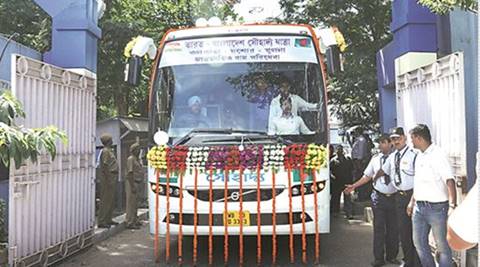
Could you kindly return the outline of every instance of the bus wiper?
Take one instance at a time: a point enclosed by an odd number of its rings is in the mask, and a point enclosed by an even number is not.
[[[205,140],[202,144],[226,144],[234,142],[237,143],[244,143],[248,144],[248,143],[252,144],[260,142],[260,143],[264,142],[266,144],[283,144],[288,145],[293,143],[292,141],[280,136],[276,135],[255,135],[251,136],[235,136],[232,138],[225,138],[209,140]]]
[[[201,128],[195,128],[197,129],[193,129],[188,133],[177,141],[174,145],[182,145],[189,141],[191,138],[199,134],[231,134],[235,133],[246,134],[267,135],[265,134],[267,133],[260,131],[242,130],[229,128],[215,128],[211,129]]]

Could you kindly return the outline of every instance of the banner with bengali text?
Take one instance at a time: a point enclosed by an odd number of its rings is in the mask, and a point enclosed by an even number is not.
[[[312,39],[308,37],[295,36],[291,37],[287,36],[239,36],[235,37],[222,37],[175,41],[166,44],[163,51],[159,68],[163,67],[180,65],[203,64],[242,63],[249,62],[295,62],[318,63],[316,53],[313,44]]]

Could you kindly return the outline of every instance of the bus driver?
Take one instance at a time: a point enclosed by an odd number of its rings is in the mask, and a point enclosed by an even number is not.
[[[310,134],[315,133],[308,128],[301,117],[297,115],[292,113],[292,102],[291,98],[287,97],[281,97],[280,101],[282,109],[282,113],[280,117],[275,118],[269,126],[269,134],[272,135],[274,134],[279,135],[287,135]]]
[[[270,106],[269,119],[269,125],[271,125],[275,119],[281,116],[283,111],[281,105],[280,98],[289,98],[291,101],[291,113],[294,115],[298,115],[298,110],[317,110],[320,108],[320,104],[313,103],[309,103],[299,96],[294,94],[289,93],[291,87],[287,77],[283,76],[279,76],[279,84],[280,94],[272,99]]]

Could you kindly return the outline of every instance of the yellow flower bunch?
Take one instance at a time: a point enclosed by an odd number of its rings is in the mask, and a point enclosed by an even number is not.
[[[132,39],[129,43],[128,42],[124,49],[124,55],[126,58],[130,58],[131,56],[131,52],[136,43],[140,38],[140,36],[139,36],[132,38]]]
[[[307,152],[305,158],[305,167],[308,169],[319,169],[326,166],[327,160],[328,155],[327,150],[324,146],[320,145],[313,144],[309,144],[307,147]]]
[[[344,38],[343,34],[338,30],[339,29],[335,27],[331,28],[333,29],[334,35],[338,46],[340,51],[343,52],[346,50],[347,46],[347,45]]]
[[[147,154],[147,159],[151,167],[157,169],[167,169],[167,151],[168,147],[164,145],[160,146],[155,146],[151,148]]]

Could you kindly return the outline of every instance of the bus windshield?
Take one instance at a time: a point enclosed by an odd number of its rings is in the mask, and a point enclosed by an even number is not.
[[[155,83],[153,104],[154,128],[166,130],[171,138],[180,138],[195,129],[227,129],[263,132],[269,135],[283,135],[296,136],[298,140],[322,139],[323,143],[327,139],[326,115],[323,82],[319,64],[310,39],[304,38],[290,38],[280,37],[297,47],[303,54],[291,55],[296,50],[290,47],[285,49],[270,50],[260,45],[253,46],[240,52],[218,44],[212,49],[212,38],[198,45],[201,49],[194,50],[192,41],[177,41],[174,46],[176,50],[170,48],[167,44],[161,59]],[[258,37],[244,37],[236,40],[244,40],[247,47],[251,38],[262,39]],[[309,40],[306,44],[298,45],[296,40]],[[214,38],[218,41],[233,40],[225,38]],[[178,47],[184,47],[183,52],[178,52]],[[267,37],[275,43],[275,37]],[[276,55],[274,51],[280,51],[280,55]],[[289,55],[281,55],[281,51]]]

